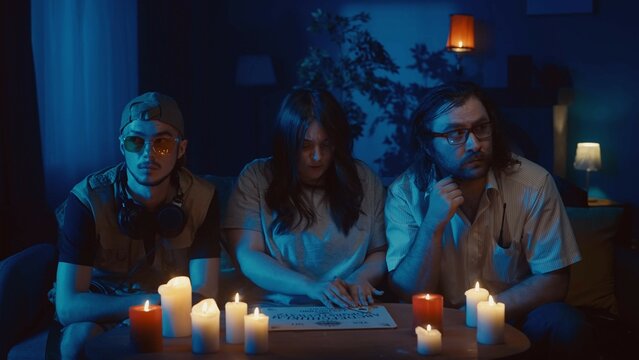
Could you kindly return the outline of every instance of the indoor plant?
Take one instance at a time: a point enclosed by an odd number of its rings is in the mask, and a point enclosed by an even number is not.
[[[308,30],[319,35],[327,35],[329,40],[327,48],[309,47],[308,53],[302,60],[298,68],[298,78],[301,86],[326,88],[335,94],[347,112],[355,140],[363,135],[368,116],[361,103],[357,101],[357,94],[361,95],[370,105],[379,108],[379,114],[370,124],[370,133],[374,132],[378,124],[385,123],[393,126],[395,131],[385,137],[386,152],[376,161],[380,166],[380,176],[395,176],[409,165],[414,154],[410,145],[410,117],[419,100],[426,92],[426,83],[436,83],[446,81],[456,76],[454,66],[446,60],[444,50],[430,52],[425,44],[415,44],[411,51],[414,62],[408,68],[417,70],[421,77],[418,82],[404,84],[393,79],[393,75],[400,71],[400,67],[395,63],[382,44],[372,36],[364,25],[371,20],[369,14],[363,12],[352,16],[342,16],[325,12],[319,9],[311,12],[311,23]]]

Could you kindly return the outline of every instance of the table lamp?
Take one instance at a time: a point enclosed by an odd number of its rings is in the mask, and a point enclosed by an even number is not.
[[[586,170],[586,184],[585,189],[587,193],[589,189],[589,182],[590,172],[599,170],[601,167],[601,158],[600,143],[583,142],[585,143],[578,143],[577,146],[574,164],[574,168],[578,170]]]

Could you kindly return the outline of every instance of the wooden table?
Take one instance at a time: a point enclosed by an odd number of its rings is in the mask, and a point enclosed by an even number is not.
[[[270,331],[269,336],[269,353],[253,356],[244,354],[243,345],[226,345],[223,331],[225,319],[221,318],[221,349],[218,353],[205,355],[191,354],[191,338],[164,338],[164,352],[142,354],[133,351],[129,343],[129,327],[117,327],[93,339],[87,344],[86,351],[87,356],[92,359],[119,359],[124,358],[147,359],[188,359],[212,356],[216,359],[406,359],[424,359],[416,351],[417,340],[412,323],[412,308],[410,304],[401,304],[388,303],[383,304],[399,326],[395,329],[378,329],[303,331]],[[526,336],[514,327],[506,324],[505,333],[505,343],[498,345],[481,345],[476,342],[476,329],[465,327],[465,313],[452,309],[444,309],[444,333],[442,339],[442,356],[428,356],[427,359],[484,359],[504,357],[524,352],[529,348],[530,343]]]

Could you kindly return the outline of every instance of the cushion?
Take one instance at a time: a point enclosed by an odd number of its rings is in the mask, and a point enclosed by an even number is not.
[[[236,293],[240,293],[245,300],[252,299],[259,299],[263,291],[249,280],[240,270],[227,249],[228,245],[223,236],[223,246],[220,257],[220,277],[218,293],[218,297],[222,302],[227,301],[232,301]],[[234,187],[237,177],[231,176],[218,176],[207,174],[202,175],[202,177],[216,186],[216,190],[218,197],[218,204],[220,208],[220,218],[223,219],[226,213],[229,199]]]
[[[8,352],[14,344],[20,342],[47,327],[53,318],[53,305],[48,301],[47,294],[51,288],[54,280],[57,263],[57,251],[54,245],[48,244],[39,244],[30,247],[3,260],[0,264],[0,359],[6,358]]]
[[[7,360],[20,359],[45,359],[46,345],[47,344],[48,330],[44,330],[12,347],[7,357]]]
[[[617,306],[614,294],[614,264],[613,260],[614,252],[614,241],[621,223],[624,208],[618,207],[567,207],[566,209],[583,259],[570,267],[570,279],[568,292],[565,301],[573,306],[606,311],[613,314],[617,314]]]
[[[200,176],[204,179],[215,185],[218,204],[220,214],[220,225],[224,218],[227,208],[227,206],[233,187],[236,178],[229,176],[217,176],[205,174]],[[221,228],[222,234],[222,249],[220,257],[220,261],[221,263],[220,268],[221,272],[234,270],[234,265],[228,253],[228,245],[224,237],[224,233]]]
[[[216,189],[217,198],[220,211],[220,218],[223,219],[226,213],[227,207],[228,202],[231,194],[236,177],[232,176],[218,176],[207,174],[201,175],[201,177],[215,185]]]

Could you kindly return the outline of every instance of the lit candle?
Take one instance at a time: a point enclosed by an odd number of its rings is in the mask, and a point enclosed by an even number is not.
[[[268,327],[269,317],[264,314],[259,313],[259,308],[256,307],[253,314],[244,316],[245,338],[245,353],[250,354],[258,354],[268,352]]]
[[[418,326],[427,324],[431,324],[433,328],[443,332],[443,296],[438,294],[417,294],[412,297],[413,320],[414,326]]]
[[[440,331],[433,329],[429,323],[426,328],[419,326],[414,329],[417,335],[417,352],[422,355],[435,355],[441,353],[442,344]]]
[[[185,337],[191,335],[191,319],[190,314],[191,310],[192,294],[190,279],[185,276],[171,278],[167,284],[163,284],[159,286],[158,291],[161,295],[162,313],[162,334],[166,337]]]
[[[192,307],[191,315],[192,327],[192,352],[198,354],[210,353],[217,352],[220,347],[220,311],[214,299],[204,299]]]
[[[236,293],[234,302],[227,302],[225,305],[225,322],[226,342],[232,344],[240,344],[244,342],[244,317],[247,313],[247,303],[239,301],[239,293]]]
[[[505,305],[502,303],[495,303],[492,296],[489,296],[488,301],[479,302],[477,306],[477,341],[482,344],[496,344],[503,343],[503,338],[505,322]]]
[[[466,325],[469,327],[477,327],[477,304],[482,301],[488,301],[489,292],[485,289],[479,287],[479,282],[476,282],[475,287],[466,291],[465,293],[466,299]]]
[[[140,352],[161,352],[163,347],[162,330],[162,314],[160,305],[150,305],[147,299],[144,305],[138,305],[129,307],[130,328],[130,339],[131,343],[136,350]]]

